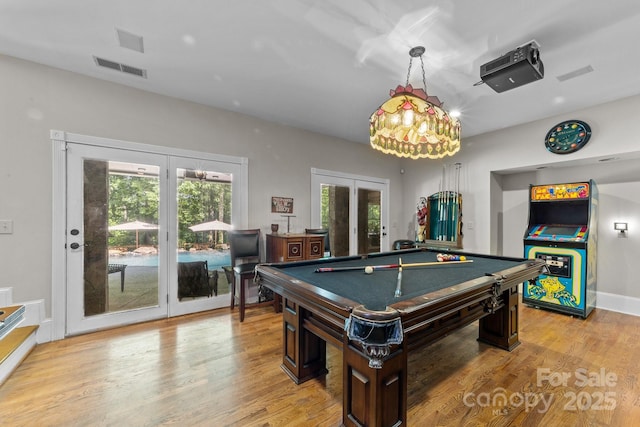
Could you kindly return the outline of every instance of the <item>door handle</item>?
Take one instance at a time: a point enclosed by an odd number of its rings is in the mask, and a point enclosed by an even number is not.
[[[81,246],[79,243],[75,242],[74,242],[70,244],[70,248],[73,249],[77,249]],[[82,244],[83,247],[88,247],[89,245],[85,243],[86,244]]]

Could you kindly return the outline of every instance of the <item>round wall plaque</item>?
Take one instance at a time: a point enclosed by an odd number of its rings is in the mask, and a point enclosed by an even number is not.
[[[589,140],[591,135],[591,130],[588,124],[579,120],[569,120],[560,123],[550,129],[545,138],[545,145],[548,150],[555,154],[567,154],[575,152],[584,147]]]

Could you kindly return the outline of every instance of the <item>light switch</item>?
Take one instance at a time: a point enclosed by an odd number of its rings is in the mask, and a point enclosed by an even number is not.
[[[13,221],[11,220],[0,220],[0,234],[12,234],[13,232]]]

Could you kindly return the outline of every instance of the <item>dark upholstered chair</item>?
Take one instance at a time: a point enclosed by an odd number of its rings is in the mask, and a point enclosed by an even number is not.
[[[324,255],[327,256],[331,256],[330,241],[329,234],[329,230],[327,229],[312,229],[308,228],[304,230],[306,234],[313,234],[324,235]]]
[[[192,262],[178,262],[178,299],[180,300],[185,297],[213,296],[214,292],[217,296],[217,271],[212,272],[211,282],[209,274],[207,261],[196,261]]]
[[[415,242],[411,240],[405,239],[400,239],[402,240],[397,240],[393,242],[392,249],[394,250],[398,250],[415,248],[416,246]]]
[[[231,309],[235,308],[235,300],[238,299],[238,303],[240,314],[240,322],[244,320],[245,314],[246,298],[249,287],[255,276],[255,267],[260,261],[260,229],[249,229],[247,230],[233,230],[228,232],[230,251],[230,255],[233,272],[233,281],[231,284]],[[269,301],[268,303],[275,306],[275,302]]]

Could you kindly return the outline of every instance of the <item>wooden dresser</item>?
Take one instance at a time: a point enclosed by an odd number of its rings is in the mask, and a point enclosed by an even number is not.
[[[324,254],[324,236],[316,234],[294,234],[284,233],[280,234],[266,234],[266,262],[287,262],[317,259],[322,258]]]

